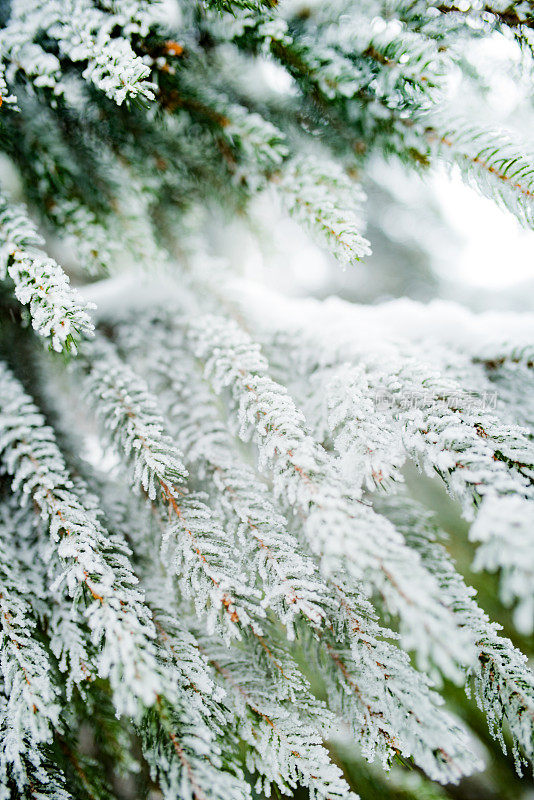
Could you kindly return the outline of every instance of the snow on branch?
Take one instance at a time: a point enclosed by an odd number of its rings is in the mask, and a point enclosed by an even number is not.
[[[119,105],[127,99],[139,97],[150,100],[154,98],[154,85],[149,81],[150,70],[141,57],[135,54],[127,37],[132,29],[131,15],[125,15],[123,9],[117,9],[118,13],[106,13],[89,0],[40,0],[36,3],[25,0],[14,0],[9,21],[1,36],[4,57],[12,66],[14,72],[21,70],[39,87],[46,86],[58,93],[63,92],[61,59],[43,50],[34,40],[44,31],[57,42],[60,57],[69,59],[72,63],[84,65],[83,77],[91,82]],[[118,27],[123,30],[126,35],[111,37],[111,32]]]
[[[327,367],[310,375],[309,393],[302,400],[305,415],[319,441],[332,445],[339,458],[339,468],[351,486],[355,496],[360,496],[362,491],[378,488],[387,491],[393,483],[403,481],[401,469],[406,459],[401,434],[393,420],[382,410],[374,397],[363,369],[348,363],[339,366]]]
[[[310,559],[300,554],[297,541],[289,531],[289,524],[271,500],[267,487],[258,481],[256,473],[237,453],[235,439],[221,417],[216,396],[202,377],[201,372],[188,352],[182,331],[157,322],[141,330],[130,325],[121,327],[120,344],[138,361],[142,353],[154,389],[166,409],[166,416],[175,432],[176,439],[191,466],[208,474],[213,484],[227,532],[231,531],[239,543],[243,569],[261,580],[264,594],[262,605],[275,611],[287,628],[288,638],[293,638],[295,616],[302,615],[315,627],[328,613],[329,599]],[[164,342],[165,348],[159,349],[157,344]]]
[[[141,786],[169,800],[242,800],[307,790],[312,800],[354,800],[350,759],[363,777],[371,775],[359,756],[389,768],[397,760],[421,773],[409,797],[443,794],[425,781],[457,782],[480,767],[476,737],[443,706],[452,689],[442,676],[472,690],[498,744],[474,725],[492,754],[510,745],[518,771],[534,757],[534,682],[526,659],[487,617],[451,561],[427,512],[407,496],[413,462],[449,491],[470,526],[476,568],[500,573],[500,601],[511,606],[520,633],[534,628],[534,455],[532,433],[515,422],[534,423],[532,318],[512,314],[476,316],[447,304],[400,301],[369,306],[301,300],[246,289],[209,252],[258,238],[258,258],[268,240],[271,195],[345,266],[368,256],[362,187],[371,182],[370,220],[380,250],[408,229],[409,206],[388,166],[376,172],[376,159],[394,159],[418,174],[441,161],[532,228],[533,152],[475,118],[461,120],[453,104],[485,99],[484,62],[475,46],[485,34],[509,48],[502,56],[526,86],[534,50],[530,9],[504,0],[466,7],[418,0],[298,2],[228,0],[164,3],[134,0],[14,0],[0,5],[0,147],[35,217],[49,228],[99,305],[97,337],[86,306],[45,248],[26,211],[0,195],[0,275],[3,299],[0,384],[0,798],[108,799],[119,769],[134,769],[134,752],[145,759]],[[417,259],[392,285],[379,278],[365,289],[397,293],[422,271]],[[95,764],[77,747],[87,731],[95,737]],[[338,730],[353,747],[339,765]],[[38,347],[44,338],[54,351],[76,356],[61,360]],[[454,706],[469,721],[472,710],[453,695]],[[43,337],[20,334],[19,319]],[[529,121],[512,108],[513,124]],[[131,278],[107,278],[128,268]]]
[[[147,385],[121,361],[110,344],[101,338],[85,351],[84,370],[87,374],[85,384],[88,397],[114,446],[123,453],[131,466],[131,479],[133,488],[137,491],[143,489],[151,500],[155,500],[158,492],[167,501],[178,495],[179,487],[188,476],[180,454],[168,433],[154,397],[150,394]]]
[[[369,315],[365,319],[349,305],[336,301],[324,308],[320,318],[321,339],[299,318],[308,304],[289,303],[284,310],[293,314],[296,322],[283,326],[266,319],[263,337],[272,342],[278,328],[299,337],[299,344],[289,360],[280,350],[281,376],[303,400],[309,396],[310,386],[326,394],[343,386],[350,394],[355,365],[364,375],[369,399],[387,419],[403,451],[431,476],[438,475],[461,505],[466,518],[474,521],[469,534],[472,541],[479,542],[474,567],[501,573],[501,597],[507,605],[516,604],[515,621],[520,630],[528,632],[534,623],[533,593],[534,543],[531,523],[534,494],[534,452],[529,435],[523,428],[500,419],[496,411],[485,407],[483,396],[467,392],[446,367],[429,363],[427,336],[411,332],[402,308],[396,322],[394,304],[386,304],[373,321]],[[351,429],[351,417],[324,419],[324,404],[306,403],[311,423],[320,435],[332,423],[328,436],[336,438],[343,459],[345,436],[362,437],[355,449],[374,446],[365,433],[365,428]],[[394,471],[399,458],[399,449],[375,451],[383,464],[373,468],[386,475]],[[391,336],[402,325],[416,344],[403,340],[392,341]],[[414,317],[418,308],[413,308],[409,313]],[[375,344],[369,348],[370,333]],[[333,370],[337,381],[332,383]]]
[[[33,748],[31,758],[22,758],[15,772],[6,761],[7,752],[3,751],[0,755],[0,788],[2,798],[11,798],[13,789],[13,782],[20,793],[19,796],[24,796],[23,792],[31,791],[32,786],[39,786],[39,795],[33,792],[33,796],[40,799],[50,798],[50,800],[76,800],[76,796],[68,787],[65,774],[51,758],[42,746]],[[7,702],[4,696],[0,693],[0,742],[3,742],[10,731],[11,720],[7,712]]]
[[[328,455],[309,435],[304,418],[285,389],[268,377],[267,364],[259,349],[237,325],[223,318],[204,317],[192,323],[189,335],[193,352],[205,362],[205,374],[212,382],[217,393],[229,386],[237,407],[241,426],[240,436],[245,439],[253,437],[259,449],[259,468],[272,470],[275,495],[302,516],[303,535],[314,553],[320,556],[323,573],[332,576],[347,571],[357,580],[364,580],[383,596],[391,612],[409,618],[411,630],[424,630],[432,640],[436,631],[450,625],[455,632],[450,638],[457,640],[458,632],[450,611],[441,603],[437,586],[420,562],[406,546],[402,537],[387,520],[374,513],[368,505],[352,498],[350,491]],[[444,665],[469,659],[469,644],[467,640],[457,652],[448,652],[448,643],[444,648]],[[441,635],[435,645],[440,651],[444,644]]]
[[[93,643],[102,646],[97,659],[99,675],[109,679],[113,688],[115,704],[120,712],[136,716],[140,705],[151,705],[163,687],[153,642],[154,629],[127,557],[127,550],[118,551],[110,545],[109,537],[94,509],[84,507],[75,491],[53,433],[34,404],[5,365],[0,366],[0,458],[5,470],[12,478],[12,490],[19,491],[24,502],[31,500],[49,528],[49,533],[62,564],[62,572],[56,576],[54,586],[57,593],[64,586],[76,605],[84,595],[88,603],[86,615]]]
[[[368,759],[379,756],[386,765],[397,751],[413,756],[417,762],[432,774],[445,776],[442,763],[436,761],[426,743],[431,728],[442,744],[452,736],[450,747],[455,752],[455,728],[436,714],[435,701],[424,680],[410,667],[407,657],[382,639],[391,635],[377,626],[372,609],[359,588],[352,594],[340,582],[332,584],[321,578],[312,560],[300,553],[299,541],[290,533],[291,525],[280,513],[252,468],[236,453],[235,440],[222,417],[219,400],[201,377],[201,370],[186,351],[183,331],[163,314],[149,325],[126,325],[119,328],[119,344],[137,363],[141,360],[154,388],[162,400],[192,469],[209,479],[209,485],[202,481],[224,513],[226,531],[234,533],[242,557],[241,568],[261,582],[262,604],[274,611],[286,628],[290,641],[298,633],[307,643],[318,672],[328,687],[333,708],[345,718]],[[417,713],[410,713],[415,704]]]
[[[17,98],[14,95],[10,94],[5,78],[5,64],[0,63],[0,106],[5,105],[9,108],[16,109]]]
[[[150,717],[146,718],[140,731],[144,756],[149,767],[152,778],[157,781],[165,800],[173,800],[178,796],[193,800],[241,800],[251,800],[250,788],[243,778],[238,769],[234,770],[237,774],[222,769],[223,761],[219,747],[214,745],[206,735],[209,731],[205,725],[199,725],[199,718],[187,703],[168,705],[162,700],[158,700],[157,714],[153,711]]]
[[[222,644],[212,633],[200,630],[198,622],[189,622],[187,609],[178,599],[169,580],[171,573],[147,545],[146,531],[141,524],[134,527],[134,544],[137,556],[142,560],[142,573],[160,642],[190,693],[189,708],[225,740],[225,752],[240,746],[238,736],[252,748],[246,759],[247,769],[262,776],[257,782],[266,788],[275,782],[283,791],[299,782],[309,786],[321,800],[347,795],[348,788],[321,742],[326,731],[332,728],[333,718],[324,705],[310,694],[308,685],[297,666],[283,649],[273,641],[272,630],[268,639],[255,633],[230,646]],[[186,620],[191,632],[187,632],[176,618],[178,613],[180,620]],[[202,722],[197,722],[196,736],[202,728]],[[162,774],[163,783],[167,786],[166,769]],[[153,753],[147,759],[152,763]]]
[[[420,553],[427,567],[436,577],[458,616],[475,635],[478,654],[477,662],[468,672],[466,690],[470,691],[469,683],[473,684],[478,704],[485,714],[492,734],[500,743],[506,753],[506,747],[503,731],[504,723],[513,737],[513,753],[519,771],[534,759],[534,675],[528,666],[526,656],[513,646],[512,642],[499,634],[500,626],[489,621],[488,617],[474,599],[475,591],[466,585],[456,569],[444,546],[439,541],[439,533],[428,512],[406,496],[401,494],[381,498],[378,502],[379,507],[394,521],[404,534],[408,543]]]
[[[332,761],[321,739],[333,729],[334,720],[322,703],[314,698],[295,664],[270,642],[269,647],[285,677],[283,682],[271,667],[262,668],[266,659],[264,648],[257,642],[250,642],[247,649],[225,648],[206,638],[201,640],[202,647],[226,691],[224,701],[236,718],[236,731],[252,748],[247,760],[247,768],[261,776],[256,783],[256,791],[267,791],[274,782],[284,794],[294,790],[299,784],[307,787],[311,795],[322,800],[355,800],[356,796],[350,790],[338,766]]]
[[[478,190],[481,194],[494,200],[502,207],[515,215],[522,225],[529,228],[534,228],[534,151],[515,141],[505,132],[475,126],[464,120],[458,119],[452,121],[438,116],[434,123],[434,117],[430,118],[430,127],[426,134],[429,141],[439,157],[448,165],[456,165],[460,170],[466,182]]]
[[[317,40],[326,42],[352,60],[359,73],[373,72],[375,79],[372,90],[378,98],[390,98],[390,104],[398,92],[414,100],[439,96],[436,91],[443,87],[447,72],[450,67],[449,55],[427,36],[401,26],[395,21],[389,21],[378,15],[372,21],[355,5],[343,1],[320,5],[310,17],[309,28]],[[342,14],[343,25],[336,24]]]
[[[31,760],[40,754],[42,744],[51,742],[53,729],[61,729],[60,714],[60,693],[53,663],[47,650],[36,635],[37,619],[30,602],[30,580],[33,588],[36,583],[21,561],[17,546],[17,513],[12,499],[2,500],[0,508],[0,664],[5,700],[1,713],[2,719],[2,759],[0,763],[0,775],[7,764],[17,777],[19,788],[23,786],[25,774],[24,758]]]
[[[131,481],[135,489],[142,488],[156,505],[162,522],[161,541],[162,557],[178,576],[182,590],[189,597],[194,598],[198,614],[207,614],[210,629],[221,628],[227,636],[240,636],[241,626],[258,625],[257,616],[264,617],[264,612],[257,606],[256,593],[240,570],[227,537],[219,521],[205,502],[201,494],[191,492],[183,483],[187,475],[181,455],[167,432],[166,425],[144,381],[123,364],[112,346],[98,341],[84,364],[87,373],[86,386],[90,401],[107,434],[130,466]]]
[[[529,631],[534,623],[532,591],[534,575],[534,541],[530,523],[534,493],[532,482],[534,455],[531,444],[522,429],[501,423],[490,410],[485,410],[479,401],[463,392],[458,384],[425,363],[409,358],[392,361],[385,369],[383,358],[362,355],[360,362],[364,366],[371,396],[378,397],[381,406],[393,417],[405,451],[430,475],[438,474],[446,484],[451,494],[459,500],[468,519],[475,519],[469,534],[473,541],[480,542],[474,563],[475,568],[501,572],[501,594],[505,604],[517,603],[516,623],[522,630]],[[394,468],[398,458],[383,451],[384,461],[379,470],[385,474]],[[350,436],[350,421],[346,420],[345,435]],[[325,390],[329,371],[323,375]]]
[[[290,213],[328,247],[343,266],[371,254],[370,243],[361,233],[363,223],[359,209],[365,197],[359,188],[337,164],[318,156],[297,158],[291,161],[284,168],[281,179],[277,182],[277,187]]]
[[[219,800],[250,800],[250,789],[241,770],[236,766],[227,770],[224,755],[235,757],[233,750],[237,743],[227,744],[224,753],[220,743],[223,735],[228,743],[232,740],[227,734],[228,720],[221,705],[221,698],[224,693],[216,684],[206,657],[200,650],[198,642],[183,623],[183,614],[179,613],[178,599],[160,558],[154,558],[153,548],[147,547],[146,530],[139,526],[132,526],[128,520],[125,527],[133,536],[137,557],[142,563],[140,568],[147,591],[147,599],[153,615],[161,657],[179,687],[178,700],[170,704],[160,699],[139,726],[144,755],[154,780],[158,780],[165,800],[173,800],[179,792],[189,791],[193,798],[213,797]]]
[[[5,279],[9,277],[14,283],[16,297],[22,305],[28,306],[33,328],[42,336],[48,338],[53,350],[77,353],[77,342],[83,337],[92,337],[94,328],[88,313],[92,306],[83,303],[75,290],[70,287],[68,277],[54,260],[47,257],[41,248],[43,242],[22,206],[13,206],[0,194],[0,278]]]

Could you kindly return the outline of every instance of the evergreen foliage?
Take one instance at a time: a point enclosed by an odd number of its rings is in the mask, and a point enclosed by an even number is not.
[[[510,317],[507,336],[496,333],[491,315],[478,317],[455,306],[394,301],[367,307],[344,302],[291,299],[244,281],[215,255],[213,220],[251,219],[258,196],[269,196],[345,268],[357,268],[373,247],[365,232],[366,196],[362,186],[377,159],[396,161],[420,175],[441,164],[534,229],[534,153],[520,138],[478,118],[451,86],[455,80],[482,98],[485,78],[469,63],[469,48],[483,37],[502,37],[519,47],[525,74],[532,75],[534,13],[531,2],[217,0],[13,0],[0,7],[0,150],[15,177],[0,198],[0,799],[162,797],[166,800],[250,800],[282,794],[319,800],[373,800],[373,784],[390,800],[440,800],[477,785],[477,775],[492,758],[505,772],[503,798],[527,797],[534,750],[534,678],[527,661],[534,625],[533,323]],[[410,463],[442,484],[464,516],[466,536],[447,537],[406,480]],[[492,589],[475,599],[480,572]],[[371,764],[376,760],[391,776],[385,779]]]

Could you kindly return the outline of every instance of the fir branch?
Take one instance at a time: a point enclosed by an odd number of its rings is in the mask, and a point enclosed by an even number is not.
[[[317,731],[317,723],[320,718],[323,736],[333,727],[333,721],[320,703],[307,692],[297,670],[282,653],[275,650],[277,660],[282,663],[283,674],[295,684],[290,690],[298,695],[298,705],[285,702],[286,696],[280,694],[279,676],[270,670],[268,674],[261,666],[266,654],[258,643],[250,643],[246,649],[224,649],[207,639],[201,645],[227,691],[224,699],[237,719],[237,731],[243,740],[251,745],[252,750],[247,759],[248,768],[264,777],[256,783],[257,790],[266,789],[274,783],[286,794],[300,784],[309,788],[311,796],[327,800],[342,798],[354,798],[336,765],[332,763]],[[283,684],[283,691],[288,692],[287,679]]]
[[[436,577],[458,615],[466,626],[473,631],[477,640],[478,658],[476,664],[468,672],[466,689],[469,694],[469,683],[473,684],[478,704],[486,715],[491,733],[500,743],[505,753],[506,749],[503,733],[503,726],[505,722],[513,738],[513,753],[519,773],[522,766],[534,760],[534,676],[528,666],[526,657],[506,638],[499,635],[499,625],[490,622],[487,616],[474,599],[474,590],[465,585],[446,550],[438,541],[439,533],[428,512],[402,494],[379,500],[379,506],[402,530],[409,544],[419,552],[428,568]]]
[[[235,561],[230,544],[218,521],[200,495],[191,493],[179,486],[187,474],[179,452],[166,432],[166,426],[143,382],[122,363],[111,346],[100,343],[86,362],[87,388],[96,411],[103,420],[106,431],[121,452],[131,463],[131,477],[134,488],[143,488],[151,501],[158,500],[162,525],[161,546],[162,557],[179,577],[182,590],[187,596],[195,597],[197,612],[207,614],[211,630],[221,626],[227,636],[240,636],[240,626],[256,625],[255,617],[264,615],[256,602],[256,592],[248,584]]]
[[[263,10],[277,5],[278,0],[204,0],[205,4],[215,8],[220,11],[248,10],[261,12]]]
[[[470,539],[480,542],[475,561],[475,568],[501,571],[501,591],[506,604],[517,602],[516,621],[523,630],[530,630],[533,623],[530,595],[532,564],[532,538],[527,521],[532,501],[532,449],[522,430],[500,423],[491,412],[485,411],[463,394],[459,386],[447,381],[425,364],[417,365],[406,359],[386,377],[380,364],[367,361],[367,374],[372,393],[381,397],[384,404],[391,404],[391,410],[399,424],[404,448],[428,474],[440,474],[452,495],[459,499],[468,518],[473,519],[477,508],[476,520],[470,530]],[[503,555],[508,549],[504,543],[510,540],[512,529],[514,537],[513,554]],[[391,469],[391,462],[386,461],[381,469],[385,472]]]
[[[358,213],[360,204],[366,198],[336,163],[310,158],[293,159],[285,168],[277,187],[291,214],[306,227],[316,234],[318,239],[326,244],[343,266],[371,254],[370,244],[361,233],[362,223]]]
[[[483,19],[487,26],[489,19],[496,25],[514,30],[534,27],[534,13],[529,3],[518,3],[512,2],[508,3],[482,3],[476,7],[471,6],[464,8],[455,2],[434,2],[430,4],[443,15],[451,14],[460,17]]]
[[[53,729],[61,729],[59,697],[59,688],[55,682],[55,670],[49,655],[37,632],[37,620],[28,599],[30,594],[29,576],[24,569],[17,552],[13,524],[16,511],[12,502],[4,502],[0,508],[0,666],[2,674],[5,705],[2,711],[5,726],[2,744],[3,764],[9,763],[14,771],[22,776],[24,772],[24,757],[31,759],[33,751],[39,751],[42,744],[51,742]]]
[[[354,12],[352,6],[344,17],[345,25],[339,26],[331,18],[321,31],[316,28],[314,15],[293,25],[274,15],[268,20],[244,16],[234,36],[239,47],[257,52],[268,48],[271,53],[295,79],[305,97],[318,107],[326,122],[352,152],[362,156],[378,145],[412,163],[428,164],[423,127],[414,117],[430,106],[447,70],[448,61],[444,53],[440,53],[434,43],[415,33],[400,31],[396,25],[386,26],[381,34],[375,31],[367,16]]]
[[[201,800],[216,786],[237,800],[246,800],[249,796],[249,788],[240,775],[223,770],[216,737],[221,734],[221,714],[216,705],[217,691],[193,639],[173,617],[174,611],[171,587],[162,583],[162,575],[145,574],[147,590],[151,601],[150,616],[154,621],[154,647],[157,654],[158,672],[165,695],[157,694],[154,705],[142,715],[138,716],[136,726],[143,744],[143,752],[154,779],[157,779],[165,797],[175,797],[178,785],[185,796]],[[119,547],[124,529],[132,531],[132,525],[124,522],[123,512],[114,507],[109,517],[117,533],[111,536],[111,543]],[[67,618],[73,610],[65,597],[57,599],[52,593],[47,604],[57,603],[60,618]],[[90,670],[99,658],[86,631],[85,651],[91,651],[88,661]],[[147,542],[136,539],[142,554],[147,561],[146,548]],[[89,786],[89,779],[81,773],[81,780],[85,789]],[[60,633],[68,641],[70,629],[66,626]],[[77,628],[80,635],[81,620],[78,609]],[[80,774],[80,765],[74,763],[75,772]],[[95,701],[90,696],[83,699],[90,704]],[[76,759],[75,754],[69,754],[69,760]],[[84,679],[89,679],[85,668]]]
[[[356,332],[352,309],[337,307],[332,319],[327,312],[322,320],[323,330],[331,330],[331,338],[321,336],[321,342],[309,328],[298,323],[294,327],[301,338],[301,346],[289,364],[286,359],[282,369],[283,380],[293,379],[292,388],[301,394],[303,388],[295,373],[309,380],[310,375],[328,392],[333,368],[345,373],[343,380],[350,387],[352,373],[341,365],[356,364],[363,371],[371,400],[378,403],[401,438],[403,449],[430,475],[439,475],[452,495],[459,500],[466,518],[476,520],[469,532],[471,540],[480,542],[475,562],[477,568],[501,572],[501,597],[508,606],[516,603],[516,625],[528,632],[533,624],[531,597],[533,556],[532,537],[528,522],[532,504],[534,456],[530,440],[524,429],[500,420],[492,410],[484,408],[482,399],[464,390],[451,375],[426,362],[426,354],[405,344],[384,341],[372,352]],[[311,416],[312,424],[317,424],[319,432],[325,429],[323,418]],[[393,463],[383,462],[381,469],[384,474],[392,469]],[[321,408],[309,404],[308,411],[321,414]],[[518,543],[512,549],[507,545],[512,539]]]
[[[31,498],[48,527],[51,539],[63,564],[62,572],[57,576],[54,585],[56,592],[64,585],[76,605],[85,596],[88,602],[86,616],[93,643],[102,647],[98,656],[98,670],[100,675],[109,679],[113,688],[116,706],[121,712],[137,715],[140,704],[151,705],[162,686],[153,639],[155,635],[150,617],[143,605],[142,596],[128,562],[127,550],[117,551],[112,546],[94,508],[85,508],[77,496],[51,429],[46,425],[43,417],[8,369],[2,364],[0,388],[0,455],[5,470],[12,478],[13,490],[21,490],[21,498]]]
[[[524,227],[534,227],[534,155],[504,132],[475,127],[462,120],[451,121],[450,119],[438,118],[426,134],[429,141],[446,164],[458,166],[465,180],[483,195],[494,200],[505,209],[514,214]]]
[[[75,800],[76,795],[71,792],[63,772],[55,762],[53,755],[42,747],[35,747],[30,758],[23,759],[14,769],[6,762],[4,751],[0,756],[0,789],[2,800],[9,800],[13,795],[13,791],[17,792],[16,796],[22,800]],[[3,741],[9,730],[10,721],[6,712],[6,700],[0,693],[0,741]]]
[[[232,100],[223,92],[210,90],[206,80],[204,63],[191,57],[187,69],[182,71],[174,78],[173,70],[169,67],[165,69],[165,74],[160,91],[160,100],[164,109],[171,113],[184,110],[196,121],[200,121],[213,132],[215,145],[219,151],[226,169],[233,175],[236,184],[246,185],[252,193],[264,187],[266,182],[288,155],[289,151],[283,132],[263,116]]]
[[[177,601],[160,565],[156,567],[152,553],[147,549],[145,533],[138,530],[136,552],[142,558],[144,579],[149,585],[148,597],[153,611],[159,639],[185,683],[192,692],[188,707],[196,709],[212,728],[219,725],[221,736],[224,730],[226,745],[225,750],[229,752],[229,726],[235,726],[237,732],[254,750],[246,756],[247,768],[264,776],[265,790],[273,781],[285,792],[288,786],[295,788],[298,782],[309,786],[318,798],[332,799],[348,789],[321,743],[321,735],[333,722],[326,709],[310,695],[307,683],[296,666],[282,649],[274,645],[271,636],[268,643],[256,633],[230,648],[215,643],[212,635],[199,633],[198,626],[194,626],[196,637],[200,635],[201,645],[176,622]],[[208,672],[208,660],[225,684],[229,684],[237,695],[237,705],[222,688],[216,685]],[[270,688],[267,714],[263,698],[268,696],[264,688],[258,695],[258,687],[267,681]],[[258,729],[249,722],[250,710],[257,717]],[[244,677],[242,668],[244,658],[248,666],[248,674]],[[287,761],[289,746],[293,746],[289,765]],[[301,750],[296,755],[295,742]],[[244,697],[247,711],[241,704]],[[220,660],[213,661],[214,652]]]
[[[95,646],[90,642],[90,633],[77,606],[64,597],[64,593],[51,592],[50,588],[56,577],[63,570],[63,565],[48,535],[45,521],[35,514],[35,509],[16,493],[7,501],[10,523],[17,531],[16,554],[24,574],[31,575],[32,591],[32,610],[41,630],[46,632],[47,645],[55,660],[55,664],[64,677],[65,696],[70,702],[75,687],[83,694],[86,687],[95,681],[97,675]]]
[[[332,446],[339,457],[339,469],[350,483],[356,497],[364,489],[371,490],[378,488],[386,491],[395,483],[404,481],[401,470],[406,458],[400,433],[392,419],[378,407],[364,371],[360,367],[347,364],[325,369],[310,375],[310,390],[307,397],[302,398],[305,415],[318,439],[328,447]]]
[[[431,639],[436,639],[433,632],[445,625],[455,625],[450,611],[440,604],[437,586],[406,546],[399,533],[366,505],[354,500],[327,454],[309,435],[302,416],[285,390],[267,376],[267,364],[259,349],[235,324],[220,318],[204,318],[192,323],[190,337],[194,353],[206,363],[205,372],[218,392],[229,385],[239,408],[240,434],[244,439],[254,436],[260,450],[259,469],[271,468],[273,474],[275,494],[286,504],[297,509],[303,520],[303,534],[313,552],[320,556],[323,571],[332,577],[348,571],[356,580],[368,581],[382,595],[391,611],[409,619],[411,631],[422,627]],[[469,652],[469,642],[465,642],[461,649],[443,662],[462,661]],[[414,600],[415,584],[425,601]],[[441,637],[434,642],[439,649],[443,646]],[[327,533],[335,523],[336,536]],[[354,558],[354,546],[357,541],[358,559]],[[440,620],[437,629],[433,617]]]
[[[159,785],[165,800],[175,799],[178,793],[186,800],[246,800],[251,797],[249,788],[238,774],[235,778],[230,772],[220,770],[221,760],[205,740],[206,726],[199,727],[198,722],[187,705],[180,708],[166,706],[162,701],[158,701],[158,715],[156,720],[146,719],[141,732],[143,739],[143,750],[154,778],[158,778]]]
[[[222,504],[230,530],[237,526],[238,540],[243,551],[243,568],[257,573],[265,593],[263,603],[272,609],[286,626],[288,638],[294,638],[294,627],[308,644],[308,652],[313,653],[317,670],[328,687],[334,710],[344,715],[370,761],[378,755],[386,765],[399,750],[407,755],[413,753],[415,760],[432,774],[439,774],[442,766],[438,767],[424,744],[428,736],[427,724],[436,731],[437,721],[434,701],[425,684],[415,672],[411,672],[406,657],[379,638],[390,633],[377,627],[372,610],[359,591],[352,594],[340,585],[327,587],[310,562],[302,559],[297,542],[286,529],[288,524],[278,513],[250,468],[236,459],[229,432],[220,419],[214,396],[200,378],[184,349],[184,336],[169,320],[166,325],[156,320],[148,329],[129,326],[119,329],[120,346],[139,359],[142,352],[147,361],[147,370],[153,374],[158,393],[169,405],[168,415],[179,431],[185,453],[213,480],[217,493],[222,492]],[[450,734],[446,721],[436,738],[443,744]],[[166,343],[166,353],[156,345],[158,338]],[[418,712],[412,716],[414,702],[418,705]],[[242,685],[238,694],[248,695]],[[310,590],[314,605],[310,610]],[[407,695],[404,686],[412,687]],[[174,366],[181,364],[179,374]],[[256,637],[256,647],[262,640]]]
[[[83,337],[92,336],[94,328],[87,311],[93,309],[92,305],[83,304],[76,291],[70,287],[68,277],[54,260],[47,257],[41,248],[43,241],[27,216],[24,207],[10,205],[4,197],[0,195],[0,235],[2,242],[0,253],[0,279],[10,278],[14,284],[16,297],[22,305],[28,305],[33,328],[42,336],[48,338],[53,350],[77,353],[77,341]]]
[[[36,4],[30,4],[22,0],[14,3],[10,21],[1,35],[4,57],[13,63],[16,70],[22,69],[37,87],[48,86],[60,94],[63,90],[60,59],[44,51],[33,41],[41,32],[45,32],[56,41],[61,56],[76,64],[84,64],[83,78],[91,82],[119,105],[129,98],[139,98],[153,99],[155,86],[149,81],[150,70],[140,57],[135,54],[129,40],[125,36],[111,37],[111,32],[117,27],[125,27],[129,20],[120,13],[114,14],[105,13],[88,0],[69,0],[65,3],[54,0],[41,0]]]
[[[255,471],[236,455],[234,439],[220,415],[215,396],[203,380],[200,371],[187,351],[183,334],[169,325],[156,323],[141,331],[130,326],[120,328],[120,345],[139,360],[141,350],[150,341],[149,357],[146,367],[158,396],[166,409],[166,416],[172,426],[181,449],[191,466],[209,475],[227,531],[232,533],[239,546],[242,568],[262,583],[262,606],[273,609],[287,629],[288,638],[294,638],[294,618],[300,614],[315,627],[328,617],[329,598],[317,575],[313,562],[300,554],[297,541],[290,533],[288,523],[274,505],[265,486],[259,482]],[[165,352],[153,346],[164,341],[166,345]],[[175,369],[179,360],[180,370]]]
[[[155,500],[158,491],[167,503],[180,493],[178,486],[187,478],[187,472],[182,462],[182,457],[169,436],[155,400],[144,383],[118,358],[111,345],[100,338],[91,349],[85,351],[86,392],[114,446],[124,454],[129,463],[132,477],[132,486],[136,491],[143,490],[151,500]]]
[[[457,77],[463,80],[456,102],[486,89],[469,48],[486,34],[491,44],[503,31],[528,69],[534,52],[529,8],[505,1],[470,6],[406,0],[298,4],[239,0],[175,4],[176,17],[146,0],[15,0],[0,7],[0,147],[16,164],[26,202],[81,266],[93,275],[135,265],[157,274],[157,289],[119,279],[94,286],[102,329],[95,343],[83,344],[69,374],[10,321],[9,287],[1,344],[18,372],[29,359],[45,367],[23,373],[54,430],[7,367],[0,364],[0,535],[0,797],[109,800],[116,768],[133,769],[133,750],[140,751],[165,800],[250,800],[253,794],[308,792],[318,800],[351,796],[342,772],[353,756],[330,744],[341,724],[368,760],[407,760],[438,782],[456,781],[480,767],[467,731],[444,709],[431,687],[440,674],[468,683],[501,746],[510,736],[517,769],[534,756],[534,683],[524,658],[475,603],[423,509],[400,492],[405,460],[440,478],[472,523],[476,567],[500,572],[501,602],[515,606],[515,625],[528,632],[534,623],[532,514],[534,463],[531,433],[513,424],[516,417],[532,423],[530,321],[510,314],[482,318],[407,302],[355,308],[340,302],[289,301],[266,291],[259,300],[229,282],[205,242],[220,246],[220,221],[240,216],[224,239],[242,235],[247,203],[267,188],[258,208],[277,192],[287,209],[345,265],[366,255],[359,182],[377,187],[369,156],[395,156],[417,172],[441,160],[460,171],[466,181],[532,226],[530,151],[474,119],[462,122],[449,100]],[[27,321],[59,351],[72,352],[93,333],[91,319],[59,266],[47,256],[25,212],[0,198],[1,273],[26,308],[11,317]],[[87,417],[78,443],[80,377],[101,430]],[[394,200],[375,226],[391,246]],[[115,450],[117,466],[100,474],[99,454],[107,442]],[[94,735],[95,759],[85,757],[74,741]],[[406,273],[379,291],[413,291]],[[414,800],[429,793],[420,781],[402,792]],[[132,307],[136,316],[123,326],[121,308]],[[258,337],[268,348],[270,365],[253,340]],[[397,785],[378,782],[381,792],[392,795]],[[177,271],[176,292],[163,268]],[[395,175],[382,178],[389,196]],[[165,310],[151,312],[161,296]]]

